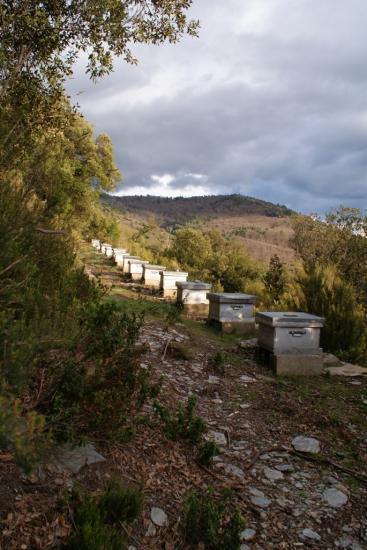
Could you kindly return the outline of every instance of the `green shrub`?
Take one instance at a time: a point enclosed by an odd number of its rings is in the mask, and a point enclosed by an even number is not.
[[[186,541],[190,544],[204,544],[207,550],[238,550],[240,547],[240,533],[244,526],[244,521],[237,509],[230,510],[229,503],[229,493],[223,492],[217,499],[212,492],[209,491],[201,496],[194,492],[189,493],[186,499],[184,513],[184,533]]]
[[[125,533],[121,531],[120,526],[125,523],[132,523],[138,516],[141,511],[143,496],[140,490],[130,487],[124,487],[115,479],[110,482],[105,492],[98,498],[93,498],[87,494],[80,495],[77,491],[73,492],[70,503],[74,512],[73,522],[75,529],[65,547],[69,550],[126,550],[128,545]]]
[[[220,351],[218,352],[208,358],[208,366],[214,373],[219,375],[222,376],[225,374],[225,370],[226,356],[225,352]]]
[[[214,441],[208,441],[201,445],[198,451],[198,459],[197,459],[200,464],[204,466],[209,466],[211,463],[212,459],[216,456],[220,454],[220,452],[219,448]]]
[[[197,445],[206,429],[205,421],[200,417],[195,415],[194,411],[197,400],[196,396],[190,396],[184,411],[181,406],[173,413],[172,413],[164,406],[157,402],[154,403],[154,409],[164,424],[165,431],[168,437],[173,440],[181,439],[188,440],[194,445]]]
[[[325,325],[321,332],[321,346],[327,351],[334,353],[344,360],[367,363],[367,316],[366,309],[359,301],[354,287],[339,276],[335,267],[331,265],[326,267],[315,265],[298,278],[303,295],[301,299],[301,308],[308,312],[325,317]]]
[[[109,523],[124,522],[130,523],[134,521],[141,511],[143,503],[143,494],[139,489],[132,487],[122,487],[118,481],[114,478],[110,483],[105,492],[99,500],[99,509],[105,522]]]

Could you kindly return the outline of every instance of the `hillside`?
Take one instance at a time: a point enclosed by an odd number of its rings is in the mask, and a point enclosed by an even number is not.
[[[239,216],[244,215],[259,215],[276,218],[289,216],[294,212],[284,206],[237,194],[230,195],[217,195],[185,198],[181,197],[174,198],[151,196],[129,196],[121,197],[104,195],[104,198],[110,205],[121,210],[142,214],[153,214],[160,217],[163,223],[167,224],[186,223],[197,218],[203,219],[204,218],[212,219],[218,216],[227,215]]]
[[[152,227],[156,226],[150,233],[150,239],[154,242],[169,242],[171,231],[179,226],[190,223],[201,229],[219,229],[225,236],[242,240],[250,254],[255,259],[267,263],[274,254],[278,255],[283,262],[292,264],[295,258],[294,250],[290,247],[289,242],[293,232],[291,225],[291,218],[294,212],[283,206],[240,195],[167,198],[168,197],[138,196],[119,197],[104,195],[103,200],[118,216],[123,234],[131,233],[132,227],[135,232],[149,222]]]

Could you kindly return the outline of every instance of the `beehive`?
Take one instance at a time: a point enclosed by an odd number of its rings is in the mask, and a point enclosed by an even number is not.
[[[255,328],[255,321],[253,313],[253,308],[256,301],[256,296],[242,293],[210,293],[206,295],[209,300],[209,320],[213,322],[219,323],[224,332],[241,334],[245,334],[253,332]]]
[[[188,281],[184,282],[180,281],[176,283],[177,289],[177,303],[184,313],[190,316],[204,318],[208,317],[209,307],[209,301],[207,297],[207,292],[210,291],[212,285],[199,281]]]
[[[260,347],[270,352],[272,361],[275,366],[277,374],[299,375],[316,374],[322,374],[322,350],[320,346],[320,331],[324,324],[324,319],[314,315],[302,312],[261,312],[256,314],[256,321],[259,327],[258,332],[258,343]]]
[[[188,274],[187,272],[179,271],[165,271],[161,270],[160,273],[160,291],[163,297],[170,299],[176,299],[177,295],[177,289],[176,282],[184,282],[187,280]]]
[[[129,269],[129,274],[131,279],[137,281],[141,281],[143,276],[143,265],[150,263],[147,261],[142,260],[138,259],[130,259],[129,261],[128,259]]]
[[[166,270],[166,267],[157,265],[145,264],[143,266],[143,283],[146,287],[160,289],[160,272]]]

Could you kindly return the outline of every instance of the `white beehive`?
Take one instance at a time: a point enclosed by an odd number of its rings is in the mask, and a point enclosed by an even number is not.
[[[159,289],[160,285],[160,272],[166,270],[166,267],[157,265],[145,264],[143,266],[143,283],[146,287]]]
[[[130,259],[129,261],[128,259],[129,269],[129,274],[132,280],[141,280],[143,276],[143,265],[144,265],[150,262],[138,259]]]
[[[105,254],[108,258],[112,258],[114,253],[114,250],[112,246],[110,245],[109,245],[105,247]]]
[[[123,266],[123,262],[124,256],[129,255],[129,252],[125,249],[115,248],[114,251],[114,259],[115,263],[119,266]]]
[[[124,274],[128,274],[129,272],[129,260],[140,260],[140,257],[137,256],[125,255],[123,258],[122,270]]]
[[[92,239],[91,243],[94,248],[98,249],[100,248],[100,244],[101,244],[99,240],[96,239]]]
[[[209,310],[209,301],[207,298],[207,292],[210,291],[212,285],[199,281],[189,281],[185,282],[176,282],[177,290],[177,304],[183,313],[191,317],[200,318],[207,318]]]
[[[101,243],[100,249],[103,254],[107,254],[106,253],[107,248],[111,247],[111,245],[107,243],[103,242],[104,243]]]
[[[202,304],[209,305],[209,301],[207,297],[207,293],[211,290],[212,285],[199,281],[188,281],[184,282],[180,281],[176,283],[177,289],[177,302],[180,304],[195,305]]]
[[[324,322],[323,318],[311,314],[300,312],[262,312],[256,314],[256,321],[259,325],[258,336],[258,342],[260,346],[276,355],[292,354],[311,355],[319,355],[323,352],[320,347],[320,332]]]
[[[177,289],[176,282],[183,282],[187,281],[188,273],[180,271],[165,271],[161,270],[160,273],[160,290],[163,297],[173,299],[177,298]]]
[[[222,323],[245,322],[250,320],[254,321],[253,314],[253,308],[256,301],[256,296],[239,293],[210,293],[206,295],[209,300],[209,319],[217,321]]]

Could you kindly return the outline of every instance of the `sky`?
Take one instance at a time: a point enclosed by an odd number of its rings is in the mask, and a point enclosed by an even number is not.
[[[85,59],[77,63],[74,76],[67,86],[69,92],[97,133],[107,133],[112,138],[116,161],[124,180],[115,193],[121,195],[142,195],[185,196],[239,193],[282,204],[301,212],[324,212],[340,205],[367,207],[367,1],[360,0],[194,0],[190,15],[201,22],[200,38],[186,37],[177,45],[141,46],[132,49],[139,59],[139,66],[129,66],[118,59],[112,74],[94,84],[85,74]]]

